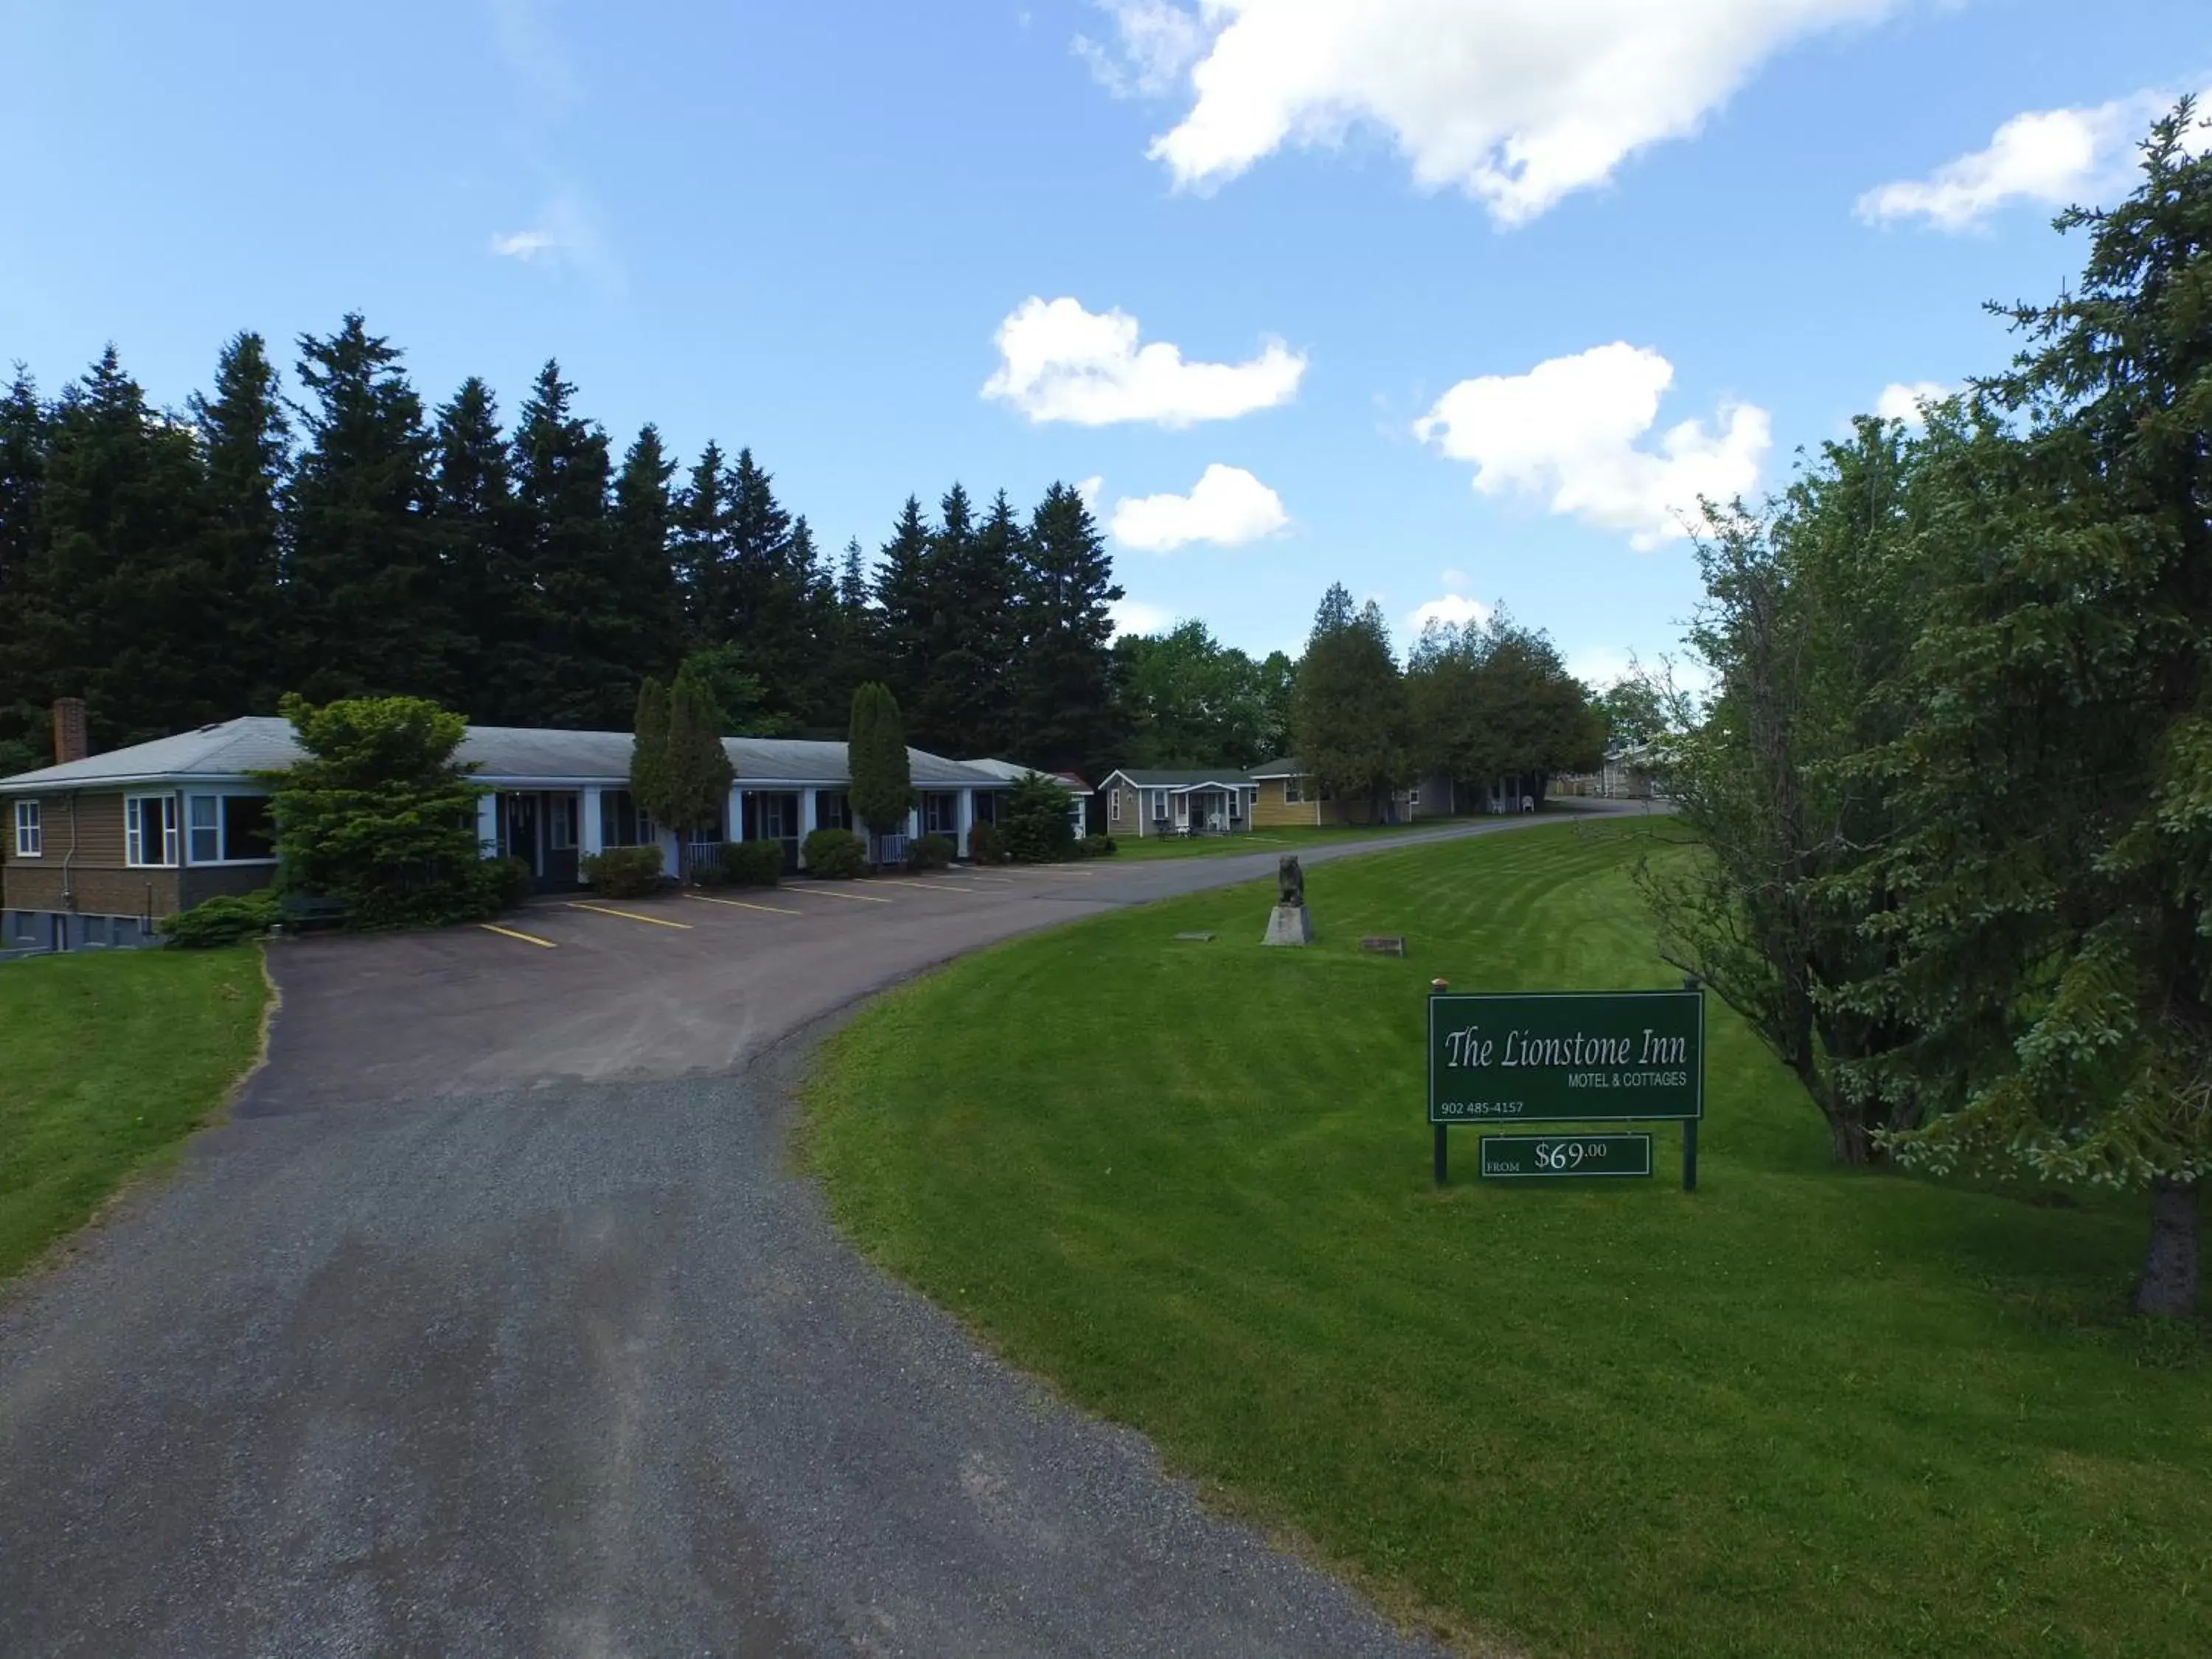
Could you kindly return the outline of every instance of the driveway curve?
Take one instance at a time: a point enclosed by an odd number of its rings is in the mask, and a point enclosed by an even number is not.
[[[509,929],[283,944],[269,958],[283,1000],[269,1059],[225,1123],[196,1139],[179,1175],[137,1194],[0,1306],[0,1654],[135,1654],[1432,1655],[1322,1572],[1202,1506],[1136,1437],[1075,1412],[979,1350],[952,1319],[858,1260],[788,1158],[792,1090],[824,1017],[940,959],[1069,917],[1267,874],[1266,854],[1001,873],[712,902],[533,907]],[[1391,837],[1387,847],[1522,827],[1512,820]],[[1346,842],[1308,855],[1312,866],[1376,848]]]

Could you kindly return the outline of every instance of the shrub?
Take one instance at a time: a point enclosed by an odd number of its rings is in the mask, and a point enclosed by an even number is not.
[[[499,910],[510,910],[520,907],[533,895],[536,884],[535,875],[528,861],[518,857],[508,856],[486,861],[484,878],[490,898]]]
[[[722,846],[721,869],[727,880],[733,884],[760,886],[776,884],[785,871],[786,857],[783,843],[777,840],[750,840],[727,843]]]
[[[656,890],[662,880],[663,849],[657,844],[612,848],[581,860],[581,872],[585,880],[605,897],[640,897]]]
[[[1099,838],[1103,842],[1103,850],[1105,854],[1110,856],[1115,854],[1118,851],[1117,842],[1110,834]]]
[[[926,871],[944,869],[951,864],[957,851],[957,845],[950,836],[933,833],[925,835],[909,842],[907,849],[906,867],[911,871]]]
[[[211,897],[190,908],[162,918],[157,925],[158,931],[178,946],[197,949],[228,945],[266,932],[280,920],[279,899],[272,888],[246,895]]]
[[[976,823],[971,829],[969,838],[970,856],[974,862],[983,865],[1003,865],[1009,861],[1010,855],[1004,834],[994,823]]]
[[[866,866],[866,847],[854,832],[845,829],[824,828],[810,832],[804,844],[804,858],[809,874],[821,879],[849,879],[858,877]]]
[[[1085,837],[1079,844],[1080,857],[1095,858],[1112,855],[1118,849],[1111,837],[1095,834]]]
[[[1008,850],[1012,857],[1024,862],[1050,862],[1069,856],[1074,836],[1069,819],[1069,795],[1063,785],[1032,771],[1016,781],[1008,799],[1004,829]]]

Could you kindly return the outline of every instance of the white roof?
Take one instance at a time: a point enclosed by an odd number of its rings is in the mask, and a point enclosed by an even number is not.
[[[301,756],[289,724],[283,718],[248,716],[0,780],[0,793],[30,793],[144,784],[242,781],[254,772],[287,768]],[[630,732],[471,726],[459,753],[483,781],[545,785],[622,784],[628,778],[633,744]],[[837,786],[850,781],[844,743],[777,738],[729,738],[723,741],[741,783]],[[1003,775],[909,748],[913,781],[917,787],[999,787]]]
[[[1062,772],[1043,772],[1039,769],[999,759],[969,759],[958,763],[969,769],[988,772],[1000,779],[1009,781],[1018,781],[1021,778],[1032,773],[1037,773],[1060,785],[1071,793],[1089,793],[1089,786],[1073,774]]]

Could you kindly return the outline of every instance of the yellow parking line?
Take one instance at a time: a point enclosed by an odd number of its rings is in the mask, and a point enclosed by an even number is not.
[[[834,897],[852,902],[861,902],[890,905],[896,901],[879,896],[845,892],[830,887],[820,885],[804,886],[795,886],[783,890],[793,896],[813,896]]]
[[[568,902],[566,908],[620,917],[671,928],[690,930],[692,925],[597,903]]]
[[[687,893],[683,896],[690,900],[786,915],[805,915],[805,911],[764,905],[748,902],[714,897],[697,893]]]
[[[556,942],[524,932],[486,922],[477,924],[485,930],[504,937],[526,942],[545,948],[558,948]]]

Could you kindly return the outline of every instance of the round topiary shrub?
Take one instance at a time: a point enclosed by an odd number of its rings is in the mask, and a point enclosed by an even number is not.
[[[957,845],[950,836],[934,833],[925,835],[909,842],[907,849],[906,867],[911,871],[941,870],[950,866],[957,852]]]
[[[777,884],[786,866],[786,852],[781,841],[757,839],[724,844],[720,867],[731,884],[760,886]]]
[[[809,833],[804,843],[804,860],[808,874],[822,879],[852,879],[862,874],[866,862],[866,848],[860,836],[849,830],[825,827]]]
[[[620,898],[643,896],[659,890],[662,878],[663,852],[659,844],[611,848],[600,854],[587,856],[581,860],[581,875],[602,896]]]

